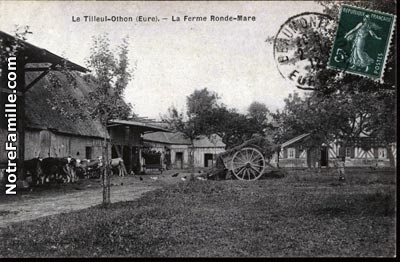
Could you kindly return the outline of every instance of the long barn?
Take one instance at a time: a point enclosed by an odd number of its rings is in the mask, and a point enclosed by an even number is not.
[[[67,103],[58,105],[58,109],[54,105],[57,97],[67,97],[80,101],[85,99],[94,88],[86,69],[62,58],[46,50],[22,41],[24,45],[24,57],[19,56],[18,73],[25,78],[19,79],[18,98],[19,102],[18,107],[18,160],[27,160],[39,157],[45,158],[50,157],[71,157],[79,159],[94,159],[102,155],[104,139],[112,143],[108,153],[109,157],[120,157],[124,159],[128,168],[128,172],[141,170],[140,156],[143,145],[141,135],[146,132],[163,131],[167,130],[138,122],[117,120],[110,123],[106,131],[102,126],[99,120],[91,119],[88,112],[76,112],[76,108]],[[5,88],[6,76],[2,73],[0,103],[1,107],[0,122],[0,170],[4,170],[7,166],[8,157],[5,147],[6,138],[8,133],[6,120],[4,114],[5,106],[5,98],[10,91]],[[72,75],[68,77],[57,69],[59,64],[64,64],[73,70]],[[0,31],[0,38],[3,43],[17,41],[14,37]],[[6,65],[2,63],[2,72],[6,72]],[[56,82],[58,87],[52,88]],[[25,177],[19,173],[20,178]],[[21,161],[17,164],[21,167]]]

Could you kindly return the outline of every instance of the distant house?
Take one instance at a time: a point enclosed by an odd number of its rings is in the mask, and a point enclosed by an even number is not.
[[[160,153],[160,161],[165,168],[174,168],[179,169],[188,168],[190,165],[189,155],[191,150],[191,144],[189,139],[185,138],[183,134],[179,132],[172,133],[160,132],[153,132],[155,133],[144,134],[143,139],[145,144],[152,150]],[[194,140],[194,163],[195,167],[211,167],[215,160],[215,155],[225,151],[225,145],[219,136],[215,135],[210,139],[205,136],[201,136]]]
[[[333,167],[338,156],[345,156],[346,161],[345,164],[348,167],[361,167],[366,166],[381,167],[390,166],[390,161],[388,155],[387,148],[381,143],[367,136],[360,137],[344,145],[339,142],[328,144],[316,145],[312,142],[310,134],[303,134],[287,141],[281,145],[281,150],[279,156],[279,166],[296,168],[303,167]],[[394,143],[391,147],[395,160],[396,158],[396,147]]]

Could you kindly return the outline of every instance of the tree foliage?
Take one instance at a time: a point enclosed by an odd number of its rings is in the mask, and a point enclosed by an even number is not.
[[[83,76],[83,80],[90,90],[88,94],[81,98],[67,93],[59,92],[65,82],[69,83],[70,88],[76,88],[77,82],[76,77],[77,73],[72,71],[64,65],[61,69],[61,74],[50,73],[49,78],[51,84],[47,87],[53,90],[53,99],[49,100],[55,110],[67,117],[78,118],[99,121],[103,128],[104,141],[102,157],[105,168],[103,176],[103,204],[109,205],[110,201],[110,170],[108,158],[109,146],[110,141],[107,138],[107,125],[110,120],[115,119],[124,119],[131,115],[132,111],[132,106],[124,102],[124,91],[128,84],[132,76],[128,59],[128,38],[124,38],[121,45],[118,46],[117,50],[112,50],[110,46],[110,40],[106,34],[93,37],[93,41],[90,50],[90,55],[86,60],[86,64],[91,73]],[[63,82],[61,78],[65,78]]]
[[[187,97],[187,113],[178,112],[177,108],[171,107],[163,118],[165,122],[170,123],[171,127],[183,133],[187,138],[194,139],[200,135],[211,136],[213,133],[219,135],[228,148],[238,145],[251,138],[256,134],[263,135],[266,128],[269,126],[267,118],[269,111],[267,107],[262,103],[256,102],[250,105],[248,115],[240,113],[235,109],[229,108],[219,101],[219,95],[204,88],[200,90],[196,90]]]
[[[284,109],[273,114],[274,118],[280,125],[276,135],[276,140],[280,143],[303,133],[311,133],[313,139],[319,142],[328,142],[336,139],[347,141],[358,137],[362,134],[372,137],[386,144],[389,149],[389,144],[396,141],[396,96],[395,74],[396,70],[395,59],[395,51],[392,45],[389,50],[389,54],[383,79],[384,83],[379,83],[368,78],[353,75],[328,69],[321,69],[317,74],[317,82],[314,90],[301,97],[297,94],[291,94],[285,101]],[[324,12],[329,15],[338,23],[338,16],[341,4],[348,4],[389,13],[395,13],[395,1],[387,0],[385,1],[333,2],[319,2],[325,7]],[[319,53],[318,55],[324,59],[328,59],[330,53]],[[333,42],[333,37],[328,34],[324,37],[331,37],[330,41]],[[317,46],[318,42],[310,43]]]

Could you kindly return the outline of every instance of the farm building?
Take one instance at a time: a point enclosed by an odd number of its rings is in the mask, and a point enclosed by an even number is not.
[[[18,175],[23,177],[23,160],[36,157],[61,156],[76,152],[84,154],[86,145],[92,147],[95,154],[101,142],[102,130],[96,122],[85,122],[74,119],[61,118],[53,109],[48,101],[52,99],[51,93],[47,89],[49,82],[48,73],[59,69],[59,65],[64,64],[72,70],[79,72],[86,72],[87,70],[46,50],[17,39],[1,31],[0,38],[3,46],[11,46],[18,42],[22,47],[15,58],[16,88],[16,92],[6,88],[11,65],[7,65],[7,60],[3,59],[1,66],[1,95],[0,102],[2,114],[0,114],[0,164],[3,168],[7,162],[7,157],[5,147],[6,138],[10,128],[11,118],[6,119],[4,112],[6,105],[7,98],[14,92],[17,96],[16,108],[18,116],[16,120],[18,137]],[[81,95],[84,91],[80,77],[77,77],[76,95]],[[73,92],[66,87],[70,84],[61,87],[59,92]],[[61,77],[60,82],[70,83]]]
[[[128,172],[140,170],[140,151],[143,145],[141,136],[144,132],[159,131],[167,131],[167,130],[139,122],[118,120],[111,121],[106,131],[102,126],[101,123],[88,117],[88,112],[78,112],[69,104],[60,104],[58,109],[53,106],[57,95],[72,98],[78,101],[87,97],[94,87],[88,75],[79,74],[88,71],[84,68],[47,51],[23,41],[25,47],[23,61],[19,61],[18,68],[20,76],[25,76],[17,81],[19,93],[18,102],[18,137],[23,137],[18,142],[18,159],[28,160],[38,157],[71,157],[81,159],[94,159],[102,155],[102,149],[105,137],[112,145],[109,149],[109,157],[120,157],[124,159]],[[8,160],[5,145],[8,129],[4,113],[5,98],[11,90],[1,88],[1,103],[0,147],[0,168],[5,168]],[[66,64],[74,71],[70,77],[60,72],[57,72],[59,64]],[[0,38],[3,42],[16,41],[13,37],[0,31]],[[5,74],[2,74],[1,87],[6,86]],[[2,64],[2,72],[6,72],[6,65]],[[52,88],[56,80],[58,88]],[[60,108],[64,113],[60,112]]]
[[[189,155],[191,151],[191,145],[190,140],[184,137],[182,133],[178,132],[173,133],[159,132],[153,132],[155,133],[144,134],[143,139],[150,151],[159,152],[161,156],[159,160],[162,164],[164,168],[175,168],[179,169],[188,168],[190,164]],[[225,145],[220,137],[215,135],[210,138],[206,136],[201,136],[194,140],[194,163],[195,167],[211,167],[213,164],[215,159],[215,155],[225,151]]]
[[[123,159],[128,173],[132,171],[135,173],[142,171],[143,167],[143,158],[142,154],[143,148],[143,142],[142,135],[149,132],[157,132],[161,131],[168,132],[166,129],[147,123],[131,120],[111,120],[108,126],[112,146],[111,155],[113,159],[119,157]]]
[[[318,145],[313,144],[310,134],[303,134],[287,141],[281,145],[281,150],[279,156],[279,167],[291,167],[295,168],[302,167],[333,167],[338,156],[345,156],[345,165],[348,167],[383,167],[390,166],[390,161],[387,148],[381,143],[367,136],[361,137],[354,141],[349,142],[345,145],[339,142],[335,143]],[[396,158],[396,146],[391,144],[391,150],[395,160]]]

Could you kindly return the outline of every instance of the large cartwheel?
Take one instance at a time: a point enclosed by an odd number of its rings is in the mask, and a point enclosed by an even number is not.
[[[274,155],[274,154],[279,153],[280,146],[272,143],[264,137],[260,136],[250,139],[239,145],[218,154],[216,166],[213,175],[220,176],[227,172],[229,172],[240,180],[253,181],[259,179],[264,175],[279,170],[279,168],[270,162]]]
[[[234,175],[240,180],[255,180],[259,179],[262,175],[266,167],[265,159],[263,155],[260,151],[255,148],[251,147],[245,147],[236,152],[233,156],[231,162],[231,170]]]

